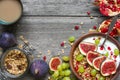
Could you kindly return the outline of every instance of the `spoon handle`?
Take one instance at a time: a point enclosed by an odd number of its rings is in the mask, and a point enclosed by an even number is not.
[[[109,34],[113,28],[117,20],[118,16],[119,15],[117,15],[113,17],[109,27],[108,30],[107,34],[106,35],[105,39],[102,45],[104,45],[107,39]]]

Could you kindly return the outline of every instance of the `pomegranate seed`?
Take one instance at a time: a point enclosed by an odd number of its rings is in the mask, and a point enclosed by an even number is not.
[[[95,80],[98,80],[98,78],[95,78]]]
[[[94,27],[92,28],[96,30],[98,28],[96,26],[92,26]]]
[[[109,0],[108,3],[110,4],[114,4],[114,1],[113,0]]]
[[[78,66],[74,67],[75,71],[77,72],[78,70]]]
[[[62,48],[65,44],[64,42],[61,42],[60,46],[61,45]]]
[[[111,48],[109,47],[106,49],[111,50]]]
[[[45,56],[43,56],[43,60],[46,61],[47,57]]]
[[[85,76],[88,77],[91,75],[86,73]]]
[[[76,63],[77,67],[80,63],[78,60]]]
[[[85,69],[89,67],[89,64],[87,62],[84,66]]]
[[[74,29],[77,30],[79,29],[79,26],[75,26]]]
[[[101,32],[104,33],[108,32],[108,27],[104,27],[106,28],[101,28]]]
[[[120,0],[117,0],[117,4],[120,4]]]
[[[87,15],[90,15],[91,14],[89,10],[87,13]]]
[[[113,52],[111,50],[110,54],[113,55]]]
[[[110,31],[110,35],[113,36],[117,35],[118,33],[116,28],[115,27],[112,31],[111,33]]]
[[[104,48],[103,44],[102,46],[101,44],[100,50],[103,50]]]
[[[115,60],[116,58],[118,57],[114,55],[115,56],[113,56]]]
[[[116,28],[120,29],[120,21],[117,21],[115,25]]]

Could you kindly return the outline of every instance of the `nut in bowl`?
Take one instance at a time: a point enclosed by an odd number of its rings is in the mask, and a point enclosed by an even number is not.
[[[27,72],[29,65],[29,61],[25,52],[17,48],[13,48],[8,50],[3,54],[1,61],[1,66],[3,73],[6,73],[4,74],[10,78],[18,78],[22,76]]]
[[[85,35],[84,35],[77,40],[73,45],[70,52],[70,65],[73,72],[77,77],[78,79],[83,80],[116,80],[114,79],[118,76],[120,69],[119,63],[120,61],[120,56],[119,54],[120,46],[119,42],[112,37],[110,36],[108,36],[107,40],[104,45],[101,46],[101,44],[102,44],[104,40],[106,35],[102,33],[90,33]]]

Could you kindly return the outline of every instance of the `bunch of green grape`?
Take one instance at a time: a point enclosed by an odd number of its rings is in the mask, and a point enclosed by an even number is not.
[[[67,56],[63,56],[62,59],[63,60],[62,64],[58,65],[57,70],[51,73],[51,79],[49,80],[77,80],[75,76],[73,76],[71,71],[70,68],[69,61],[69,57]]]

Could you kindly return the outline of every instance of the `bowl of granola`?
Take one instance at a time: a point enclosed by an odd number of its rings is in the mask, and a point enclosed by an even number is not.
[[[72,45],[70,53],[70,66],[73,72],[77,77],[78,79],[83,80],[115,80],[115,79],[118,75],[120,71],[120,64],[119,66],[120,60],[120,45],[118,41],[113,38],[114,37],[108,36],[108,37],[104,45],[101,44],[105,41],[104,40],[106,35],[102,33],[88,33],[90,34],[86,34],[82,36]]]
[[[18,78],[22,76],[28,71],[29,65],[29,60],[25,52],[22,50],[18,48],[12,48],[6,51],[5,52],[2,56],[1,61],[1,69],[2,71],[7,77],[12,78]]]

